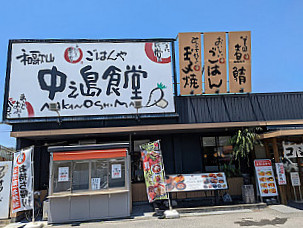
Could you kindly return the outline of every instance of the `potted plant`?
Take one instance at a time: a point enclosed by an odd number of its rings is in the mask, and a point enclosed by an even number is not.
[[[254,202],[254,197],[247,196],[249,193],[249,195],[253,194],[253,186],[249,184],[251,181],[249,169],[250,159],[250,154],[253,150],[254,149],[254,145],[262,145],[261,140],[260,142],[260,137],[256,132],[262,129],[263,128],[244,128],[246,129],[238,130],[237,133],[233,136],[231,137],[230,142],[230,143],[233,147],[233,160],[238,163],[243,179],[243,183],[242,192],[243,198],[246,203]],[[246,200],[249,198],[253,198],[253,199]]]

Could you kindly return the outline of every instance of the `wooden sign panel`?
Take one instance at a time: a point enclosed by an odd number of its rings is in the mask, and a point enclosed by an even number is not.
[[[226,58],[226,37],[225,32],[214,32],[210,33],[204,33],[204,55],[205,77],[205,94],[223,93],[227,93],[227,81]]]
[[[251,92],[251,35],[250,31],[245,31],[241,32],[230,32],[229,35],[229,84],[230,92],[232,93],[247,92]]]
[[[180,95],[202,94],[202,83],[201,48],[201,35],[198,31],[194,33],[179,33],[178,38],[179,36],[179,55],[180,77]]]

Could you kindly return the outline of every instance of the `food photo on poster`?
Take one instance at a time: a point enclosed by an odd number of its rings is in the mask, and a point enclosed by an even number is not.
[[[271,161],[268,159],[260,160],[255,160],[254,163],[256,174],[260,195],[261,197],[265,197],[276,196],[278,195],[277,187],[275,179]]]
[[[168,199],[164,177],[164,170],[163,166],[162,153],[160,147],[160,141],[157,141],[145,144],[140,146],[141,151],[141,155],[143,163],[143,168],[146,186],[147,190],[147,194],[149,202],[153,202],[156,200]]]
[[[167,175],[166,175],[165,179],[167,187],[167,191],[170,192],[186,191],[205,190],[217,190],[228,189],[227,181],[226,178],[225,173],[221,172],[219,173],[209,173],[189,174]]]

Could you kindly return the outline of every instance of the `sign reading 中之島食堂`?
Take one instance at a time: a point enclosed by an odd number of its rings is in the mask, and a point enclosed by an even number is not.
[[[202,94],[202,77],[201,54],[201,35],[198,31],[193,33],[178,33],[179,45],[179,54],[180,76],[180,95],[187,95]]]
[[[226,36],[225,32],[213,32],[209,33],[204,33],[204,55],[205,77],[204,81],[205,83],[205,94],[223,93],[227,93],[227,82],[226,77],[227,79],[226,60]]]
[[[175,112],[173,96],[173,75],[171,57],[171,42],[153,40],[149,42],[120,42],[114,43],[109,41],[105,42],[93,41],[45,41],[11,41],[9,51],[9,63],[6,93],[7,100],[5,105],[6,113],[3,119],[10,119],[44,117],[57,117],[57,113],[49,110],[49,103],[58,103],[60,110],[60,116],[82,116],[128,114],[136,114],[137,110],[134,106],[135,101],[142,100],[142,106],[138,113],[170,113]]]
[[[229,38],[229,84],[230,92],[232,93],[247,92],[251,92],[251,35],[250,31],[242,31],[240,32],[229,32],[228,36]]]

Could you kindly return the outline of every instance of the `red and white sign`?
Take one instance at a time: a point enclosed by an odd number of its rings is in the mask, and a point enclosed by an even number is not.
[[[14,155],[13,169],[12,184],[12,212],[15,213],[19,211],[29,210],[33,208],[33,200],[32,181],[31,158],[31,154],[33,150],[33,146],[31,148],[17,152]]]
[[[276,163],[276,169],[278,180],[278,184],[281,185],[286,185],[287,183],[286,178],[285,171],[283,163]]]
[[[255,160],[254,162],[256,173],[257,180],[261,197],[266,197],[277,196],[278,194],[277,188],[271,162],[268,158],[263,160]]]

